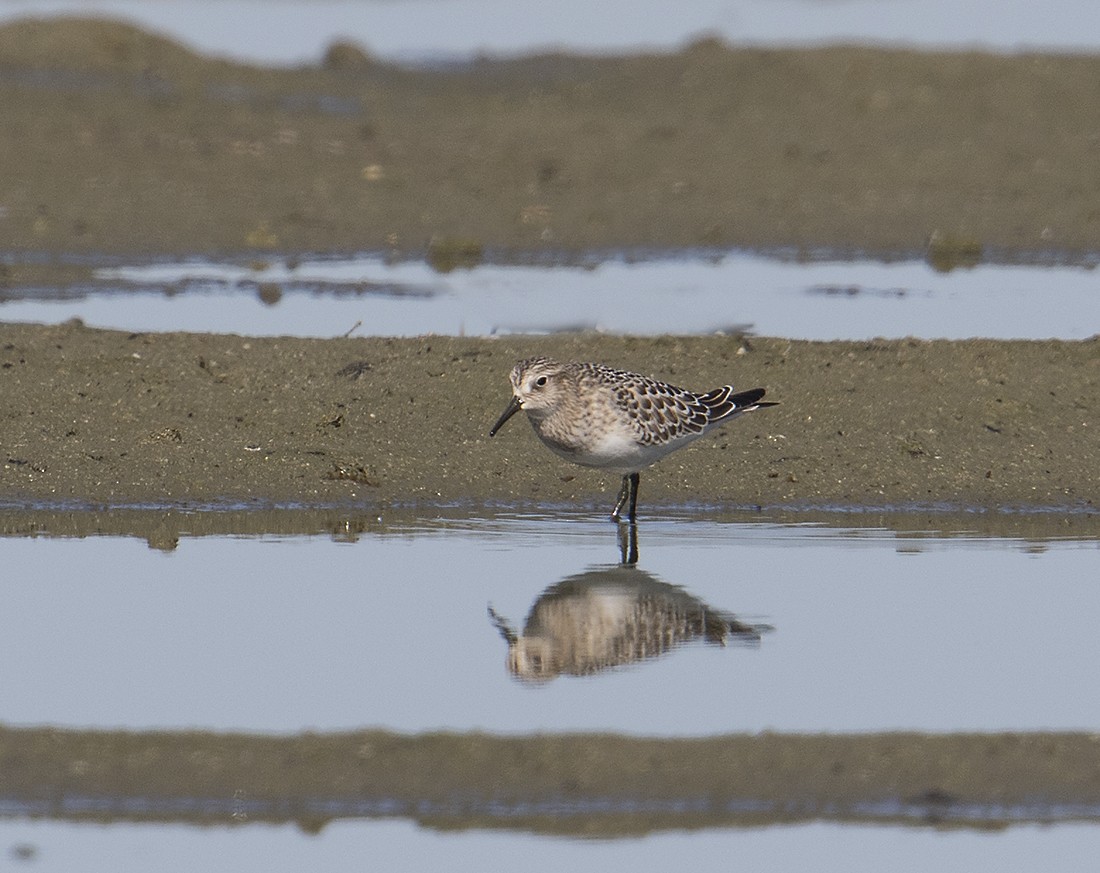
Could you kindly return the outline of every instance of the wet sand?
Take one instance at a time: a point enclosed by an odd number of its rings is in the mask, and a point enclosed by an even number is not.
[[[707,40],[675,53],[598,59],[554,55],[441,70],[410,70],[375,62],[354,45],[335,45],[314,67],[259,69],[202,57],[164,39],[109,21],[21,21],[0,28],[0,154],[4,154],[0,225],[7,250],[50,253],[387,250],[421,256],[434,240],[444,262],[453,254],[561,255],[604,248],[765,247],[850,250],[880,255],[927,251],[943,266],[984,256],[1073,258],[1100,250],[1100,140],[1090,108],[1100,105],[1100,57],[931,53],[863,48],[735,49]]]
[[[923,249],[942,268],[996,252],[1071,258],[1100,250],[1100,177],[1089,171],[1098,142],[1085,112],[1100,88],[1100,58],[917,53],[866,49],[735,50],[707,41],[675,54],[604,59],[545,57],[417,72],[375,63],[354,46],[336,46],[314,67],[263,70],[201,57],[158,37],[108,21],[17,22],[0,29],[0,149],[7,156],[0,186],[0,221],[11,256],[0,268],[0,290],[13,295],[48,272],[80,275],[79,254],[380,250],[430,257],[442,270],[495,253],[559,257],[606,248],[721,246],[833,247],[880,254]],[[69,325],[57,328],[3,327],[3,496],[7,502],[355,504],[373,506],[440,504],[606,507],[618,485],[611,476],[569,467],[543,451],[519,419],[491,442],[484,431],[507,399],[506,373],[515,359],[539,353],[604,361],[694,387],[763,385],[781,403],[664,462],[643,478],[642,505],[708,503],[717,508],[849,506],[1093,510],[1098,498],[1096,415],[1100,343],[804,343],[770,339],[561,337],[500,341],[455,339],[298,341],[100,332]]]
[[[624,837],[675,829],[751,826],[812,821],[1001,828],[1016,824],[1098,820],[1100,797],[1094,773],[1098,738],[1085,734],[996,734],[738,735],[672,740],[579,734],[514,738],[479,734],[399,735],[382,731],[282,737],[194,732],[133,733],[0,728],[0,765],[3,769],[5,807],[15,813],[74,820],[179,822],[204,825],[295,822],[306,831],[317,831],[336,818],[405,817],[439,829],[503,828],[588,837]]]
[[[442,270],[494,253],[557,258],[610,247],[750,246],[925,253],[942,269],[996,253],[1071,259],[1100,250],[1100,177],[1090,171],[1098,144],[1087,113],[1100,89],[1100,58],[931,54],[866,49],[736,50],[708,41],[674,54],[603,59],[552,56],[426,72],[381,65],[352,46],[334,46],[314,68],[258,69],[201,57],[158,37],[108,21],[17,22],[0,29],[1,151],[0,222],[10,256],[0,267],[0,292],[12,295],[51,271],[79,276],[85,254],[346,251],[367,248],[429,258]],[[1100,499],[1096,406],[1100,391],[1100,342],[931,342],[815,343],[729,337],[644,339],[581,335],[523,339],[307,340],[113,333],[69,326],[0,326],[4,398],[0,495],[11,504],[481,506],[607,508],[619,486],[613,477],[567,465],[545,452],[519,418],[491,441],[485,432],[508,398],[507,373],[514,360],[536,354],[603,361],[693,387],[762,385],[781,406],[742,419],[644,475],[642,507],[694,504],[718,509],[839,507],[1046,510],[1089,518]]]
[[[68,323],[57,327],[0,325],[0,359],[6,395],[0,437],[5,452],[0,489],[8,505],[237,505],[356,506],[369,509],[453,506],[609,510],[619,487],[618,476],[567,464],[543,448],[521,415],[490,439],[487,431],[511,396],[507,375],[515,359],[536,354],[604,361],[703,389],[732,381],[743,387],[764,386],[780,405],[739,419],[643,473],[640,514],[670,506],[739,509],[917,508],[1060,513],[1068,525],[1093,524],[1100,501],[1100,441],[1095,412],[1100,393],[1100,342],[890,341],[863,343],[720,337],[640,339],[581,334],[534,338],[304,339],[182,334],[124,334]]]

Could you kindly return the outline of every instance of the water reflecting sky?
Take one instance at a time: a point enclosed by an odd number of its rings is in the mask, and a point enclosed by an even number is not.
[[[276,872],[309,870],[374,869],[399,872],[442,868],[454,872],[506,869],[522,856],[524,873],[555,873],[575,865],[618,870],[677,867],[686,858],[721,869],[735,856],[745,869],[807,869],[873,873],[886,869],[900,873],[921,873],[930,869],[993,869],[1010,873],[1048,867],[1058,870],[1088,870],[1095,857],[1095,825],[1030,826],[989,833],[896,827],[880,828],[816,824],[757,829],[659,834],[631,841],[572,841],[510,833],[425,831],[406,821],[340,822],[328,826],[319,834],[307,834],[292,826],[212,828],[147,825],[142,826],[0,821],[0,850],[7,869],[51,873],[120,873],[155,869],[160,873],[191,873],[197,869]],[[34,850],[34,857],[20,866],[11,853],[16,846]]]
[[[923,261],[790,261],[747,252],[730,252],[718,258],[684,257],[632,262],[616,257],[590,267],[491,265],[441,274],[423,262],[388,263],[377,254],[288,264],[276,258],[262,266],[194,260],[96,269],[93,280],[75,287],[8,290],[0,308],[3,320],[57,323],[78,316],[91,326],[140,331],[179,330],[326,337],[345,335],[413,336],[428,333],[469,336],[585,329],[631,334],[741,332],[815,340],[915,337],[925,338],[1084,339],[1100,331],[1100,285],[1094,268],[987,264],[942,274]]]
[[[430,523],[339,543],[326,537],[182,539],[176,551],[163,554],[132,538],[6,539],[0,545],[7,569],[0,625],[0,717],[5,723],[134,728],[191,727],[275,732],[379,726],[412,732],[440,728],[505,732],[604,730],[640,734],[691,735],[764,730],[796,731],[1097,729],[1100,703],[1091,660],[1100,608],[1096,541],[1050,541],[1038,547],[1014,540],[920,538],[809,527],[731,524],[678,519],[641,524],[639,567],[652,579],[744,622],[774,626],[755,646],[690,644],[648,660],[581,679],[568,674],[536,685],[517,681],[508,670],[508,648],[487,606],[517,625],[553,587],[580,573],[614,573],[619,555],[614,524],[571,518],[562,520]]]

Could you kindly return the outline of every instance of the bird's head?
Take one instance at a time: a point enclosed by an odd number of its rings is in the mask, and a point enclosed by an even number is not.
[[[518,362],[510,373],[513,396],[511,402],[490,431],[490,436],[494,435],[512,415],[522,409],[534,418],[542,418],[548,415],[560,404],[568,375],[566,366],[549,358],[539,357]]]

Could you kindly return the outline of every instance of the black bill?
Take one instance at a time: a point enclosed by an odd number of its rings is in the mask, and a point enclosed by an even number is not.
[[[522,404],[518,397],[513,396],[509,404],[500,417],[496,422],[489,432],[490,437],[494,436],[497,431],[504,425],[506,421],[522,408]]]

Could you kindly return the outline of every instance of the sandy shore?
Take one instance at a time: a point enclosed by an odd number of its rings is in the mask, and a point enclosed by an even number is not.
[[[815,821],[993,828],[1016,824],[1098,820],[1100,804],[1094,772],[1097,738],[1086,734],[921,735],[915,734],[725,736],[674,740],[576,734],[508,738],[483,734],[399,735],[381,731],[284,737],[196,732],[133,733],[0,728],[0,753],[7,809],[60,819],[106,821],[153,821],[207,825],[293,822],[313,833],[334,819],[400,817],[441,829],[502,828],[612,839],[675,829],[721,828]]]
[[[1087,112],[1100,90],[1100,58],[918,53],[864,49],[734,50],[709,41],[671,55],[600,59],[546,57],[419,72],[378,64],[352,46],[335,46],[315,68],[257,69],[206,58],[119,23],[19,21],[0,29],[0,146],[7,170],[0,182],[0,223],[10,255],[0,266],[0,292],[11,294],[49,274],[79,277],[84,254],[349,251],[366,247],[429,257],[442,269],[495,252],[543,258],[615,247],[749,246],[926,252],[943,268],[994,252],[1072,258],[1100,250],[1100,176],[1090,171],[1099,146]],[[565,336],[535,339],[299,340],[99,332],[73,324],[54,328],[0,326],[5,410],[0,427],[5,453],[0,491],[6,502],[180,505],[209,503],[566,506],[603,511],[619,485],[612,477],[570,467],[547,454],[519,419],[491,442],[485,432],[508,398],[507,373],[514,360],[537,353],[602,361],[694,387],[762,385],[780,403],[665,461],[643,478],[642,505],[815,508],[863,506],[1057,510],[1082,518],[1100,501],[1096,404],[1100,393],[1100,343],[917,342],[811,343],[774,339]]]
[[[197,56],[178,45],[120,24],[84,21],[20,21],[0,28],[0,151],[6,164],[0,187],[4,249],[42,253],[389,250],[422,255],[434,240],[444,262],[454,253],[559,254],[605,248],[729,246],[851,250],[876,254],[925,252],[943,267],[984,256],[1073,258],[1100,250],[1100,140],[1090,108],[1100,104],[1100,57],[937,53],[838,47],[811,50],[732,49],[710,40],[673,54],[600,59],[552,56],[418,72],[375,62],[354,46],[335,46],[313,67],[262,70]]]
[[[722,337],[646,339],[575,335],[535,338],[303,339],[181,334],[123,334],[70,323],[55,327],[0,325],[0,361],[6,394],[0,437],[5,453],[0,490],[10,504],[226,504],[403,507],[451,505],[572,508],[604,512],[614,500],[619,478],[564,463],[544,449],[521,416],[490,440],[487,431],[510,397],[507,374],[516,359],[535,354],[604,361],[703,389],[732,380],[743,387],[762,385],[780,405],[741,419],[666,459],[642,476],[641,507],[702,506],[718,509],[935,508],[1057,512],[1080,523],[1095,517],[1100,498],[1100,436],[1095,414],[1100,391],[1100,342],[800,342]]]

